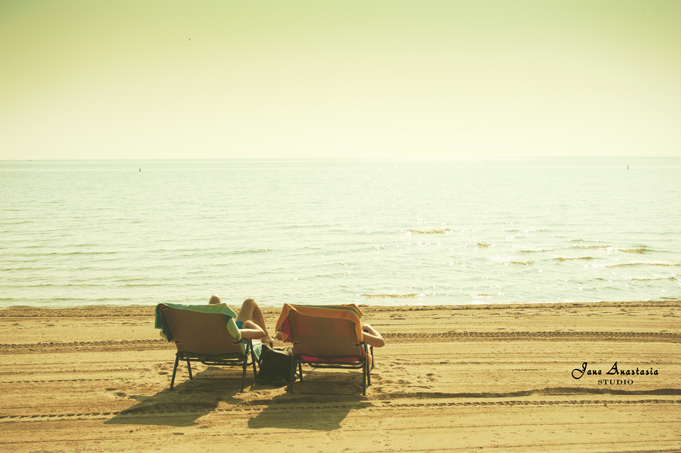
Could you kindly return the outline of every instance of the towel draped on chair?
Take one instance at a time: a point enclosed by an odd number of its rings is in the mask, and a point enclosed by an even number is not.
[[[226,305],[222,304],[198,305],[191,305],[164,303],[163,305],[172,308],[203,313],[217,313],[226,315],[227,327],[228,332],[237,339],[241,339],[241,334],[235,322],[236,314],[233,310]],[[163,338],[170,342],[174,341],[173,340],[172,334],[161,312],[161,303],[156,307],[155,314],[155,328],[160,329]]]
[[[285,304],[276,325],[276,331],[282,333],[282,340],[286,342],[291,340],[291,331],[288,322],[288,316],[290,311],[294,311],[302,315],[309,316],[319,316],[351,320],[355,325],[355,331],[360,342],[363,338],[361,319],[363,313],[356,304],[348,304],[328,306],[318,305],[311,305],[305,306]]]

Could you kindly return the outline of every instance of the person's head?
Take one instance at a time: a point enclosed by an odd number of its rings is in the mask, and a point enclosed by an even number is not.
[[[220,297],[216,295],[212,295],[209,300],[209,304],[220,304],[221,302],[221,301]]]

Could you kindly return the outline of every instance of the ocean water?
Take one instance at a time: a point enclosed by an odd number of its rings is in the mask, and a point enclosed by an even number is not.
[[[681,161],[677,158],[548,158],[480,160],[328,160],[0,161],[0,307],[23,305],[50,307],[105,304],[205,303],[213,293],[234,307],[250,296],[267,307],[288,303],[317,304],[422,305],[664,300],[681,298]]]

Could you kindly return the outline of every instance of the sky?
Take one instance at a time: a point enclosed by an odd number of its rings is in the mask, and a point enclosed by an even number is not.
[[[355,158],[489,158],[549,156],[681,156],[681,0],[309,0],[146,0],[76,1],[0,0],[0,159]]]

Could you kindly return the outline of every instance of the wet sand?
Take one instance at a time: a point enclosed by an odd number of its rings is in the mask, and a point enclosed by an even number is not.
[[[681,450],[681,301],[543,305],[404,307],[363,307],[365,320],[385,335],[387,347],[375,351],[376,363],[366,398],[361,395],[361,372],[304,369],[305,382],[295,384],[296,394],[288,395],[283,387],[256,385],[248,374],[245,393],[239,393],[240,370],[196,365],[194,379],[189,381],[186,366],[179,367],[175,390],[169,391],[175,347],[161,340],[153,325],[153,307],[54,309],[12,308],[0,312],[0,451],[208,451],[380,452],[385,451],[560,451],[605,452]],[[273,327],[280,310],[264,309],[268,325]],[[615,364],[620,374],[611,374]]]

